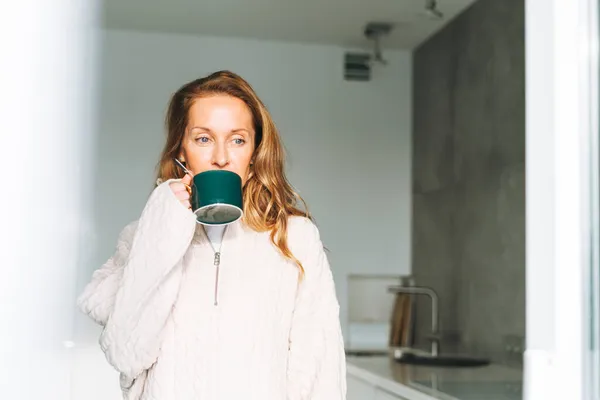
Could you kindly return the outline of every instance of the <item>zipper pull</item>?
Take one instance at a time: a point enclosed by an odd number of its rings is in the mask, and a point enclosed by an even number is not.
[[[220,256],[220,252],[215,252],[214,257],[214,266],[216,267],[215,274],[215,278],[214,297],[214,306],[218,306],[218,292],[219,274]]]

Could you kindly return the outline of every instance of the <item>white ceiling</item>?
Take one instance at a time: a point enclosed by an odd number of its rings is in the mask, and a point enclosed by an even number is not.
[[[425,0],[104,0],[105,26],[109,28],[132,30],[249,38],[340,45],[350,47],[364,47],[373,45],[363,36],[363,28],[368,21],[394,22],[395,27],[391,34],[382,40],[382,48],[410,49],[415,47],[476,0],[438,0],[438,9],[444,13],[444,19],[440,21],[429,19],[424,13]]]

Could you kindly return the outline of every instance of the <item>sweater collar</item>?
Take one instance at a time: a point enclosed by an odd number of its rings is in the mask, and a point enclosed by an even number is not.
[[[241,219],[230,224],[229,224],[225,230],[223,237],[222,242],[225,243],[229,241],[236,241],[241,238],[248,229],[243,223]],[[193,242],[200,243],[208,243],[209,239],[204,228],[202,224],[197,223],[194,235]]]

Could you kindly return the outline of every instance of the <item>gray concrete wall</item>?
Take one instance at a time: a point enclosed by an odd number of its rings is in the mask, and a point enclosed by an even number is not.
[[[414,56],[413,209],[413,271],[418,284],[431,286],[438,291],[441,299],[441,328],[445,331],[459,333],[461,340],[461,350],[490,356],[497,361],[504,361],[503,349],[506,337],[512,335],[525,336],[525,112],[524,0],[480,0],[416,50]],[[429,305],[427,300],[418,300],[417,329],[420,344],[426,346],[426,341],[422,339],[429,331]]]

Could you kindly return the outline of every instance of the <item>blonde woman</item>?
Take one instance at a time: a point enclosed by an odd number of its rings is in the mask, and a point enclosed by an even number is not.
[[[104,328],[99,341],[109,363],[119,371],[124,400],[344,400],[346,395],[345,360],[338,305],[332,274],[317,229],[306,212],[296,206],[302,200],[292,189],[284,174],[284,155],[279,134],[266,108],[246,81],[231,72],[221,71],[183,85],[172,97],[166,117],[167,138],[160,162],[157,184],[138,220],[125,227],[119,236],[116,252],[93,276],[78,300],[79,307]],[[175,164],[175,157],[194,174],[215,169],[235,172],[242,178],[244,218],[223,228],[198,225],[190,208],[188,188],[191,179]]]

